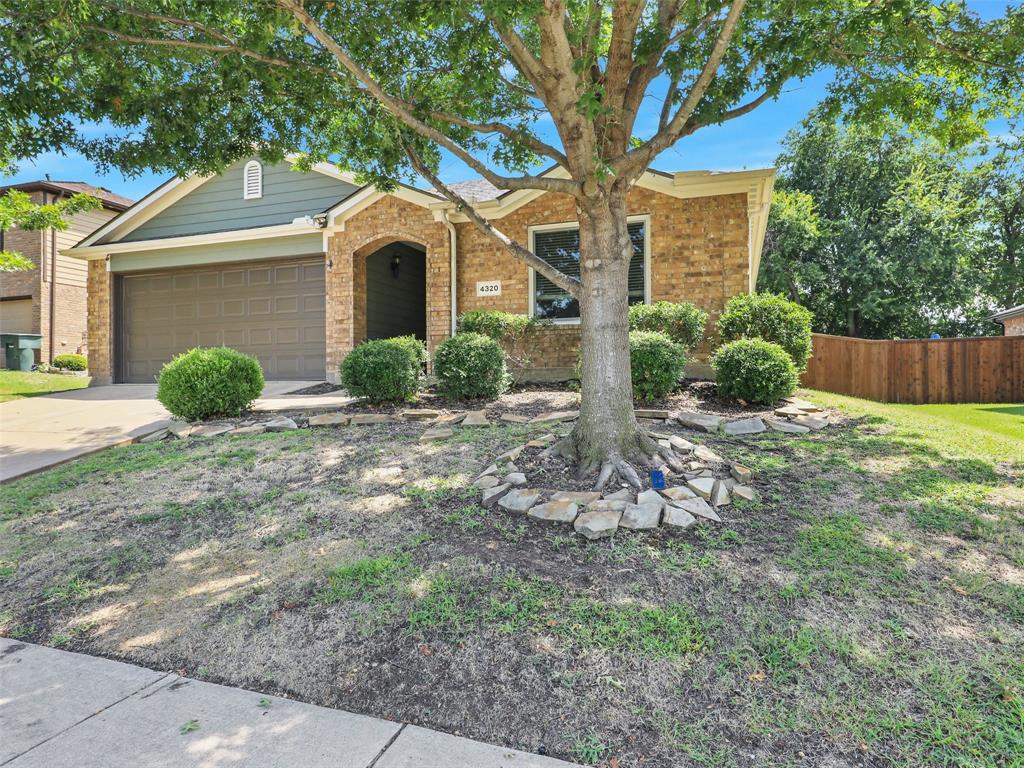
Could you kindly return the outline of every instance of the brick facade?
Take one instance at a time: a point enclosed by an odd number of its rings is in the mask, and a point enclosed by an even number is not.
[[[88,363],[93,385],[113,383],[113,343],[114,323],[112,295],[113,291],[113,275],[107,270],[107,261],[100,259],[88,261],[88,346],[89,350]]]
[[[1002,321],[1005,336],[1024,336],[1024,314],[1021,314],[1014,317],[1008,318]]]

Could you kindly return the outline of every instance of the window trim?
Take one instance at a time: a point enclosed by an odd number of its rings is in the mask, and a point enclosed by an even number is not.
[[[245,165],[243,171],[243,200],[258,199],[262,198],[263,194],[263,168],[261,163],[256,160],[250,160]],[[258,185],[258,189],[256,193],[250,195],[248,182],[250,170],[255,168],[258,174],[257,179]]]
[[[644,226],[644,291],[643,304],[651,304],[651,214],[638,214],[627,216],[627,224],[642,222]],[[535,254],[535,233],[539,232],[554,231],[579,230],[579,221],[571,221],[548,224],[532,225],[528,227],[528,240],[529,250]],[[535,295],[536,289],[535,284],[536,270],[529,266],[528,289],[528,317],[535,319]],[[544,320],[540,322],[562,325],[580,325],[581,317],[573,318],[559,318]]]

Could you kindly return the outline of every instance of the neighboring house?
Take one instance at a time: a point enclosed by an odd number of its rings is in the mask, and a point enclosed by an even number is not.
[[[338,379],[338,364],[355,345],[366,339],[412,333],[425,340],[431,350],[452,333],[457,314],[471,309],[488,308],[531,314],[553,322],[531,338],[530,361],[534,378],[562,377],[572,371],[579,337],[575,303],[480,232],[441,195],[404,185],[388,193],[357,185],[353,177],[323,163],[304,175],[292,171],[290,161],[270,166],[251,160],[237,162],[216,177],[174,178],[84,240],[71,253],[89,261],[90,370],[96,381],[150,382],[171,356],[194,346],[228,345],[258,357],[269,379]],[[751,290],[755,284],[773,186],[774,171],[644,173],[628,200],[636,256],[629,276],[633,301],[690,300],[717,317],[730,296]],[[577,256],[575,206],[568,196],[537,192],[504,193],[478,181],[453,185],[504,232],[570,271]]]
[[[38,360],[47,362],[60,353],[86,353],[87,307],[87,268],[81,261],[67,256],[68,249],[94,230],[131,206],[133,201],[97,187],[80,182],[41,180],[0,187],[0,196],[13,189],[27,192],[35,204],[49,204],[77,193],[85,193],[100,200],[103,208],[73,215],[66,230],[27,231],[18,229],[0,230],[0,250],[17,251],[37,265],[35,269],[23,272],[6,272],[0,279],[0,332],[40,334],[43,338]]]
[[[1003,336],[1024,336],[1024,304],[994,314],[990,319],[994,322],[1003,325]]]

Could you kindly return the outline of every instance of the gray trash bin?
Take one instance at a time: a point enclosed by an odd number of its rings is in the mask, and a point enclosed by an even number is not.
[[[11,370],[31,371],[35,358],[34,350],[40,349],[42,336],[38,334],[2,333],[0,337],[0,344],[4,349],[6,361],[6,367]]]

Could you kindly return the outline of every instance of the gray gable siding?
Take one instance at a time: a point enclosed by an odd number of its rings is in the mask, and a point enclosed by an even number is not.
[[[303,174],[292,171],[286,162],[275,165],[263,164],[263,196],[257,199],[243,200],[243,169],[247,160],[235,163],[218,176],[210,179],[121,239],[125,242],[245,229],[291,223],[296,218],[320,213],[356,191],[358,187],[314,171]]]

